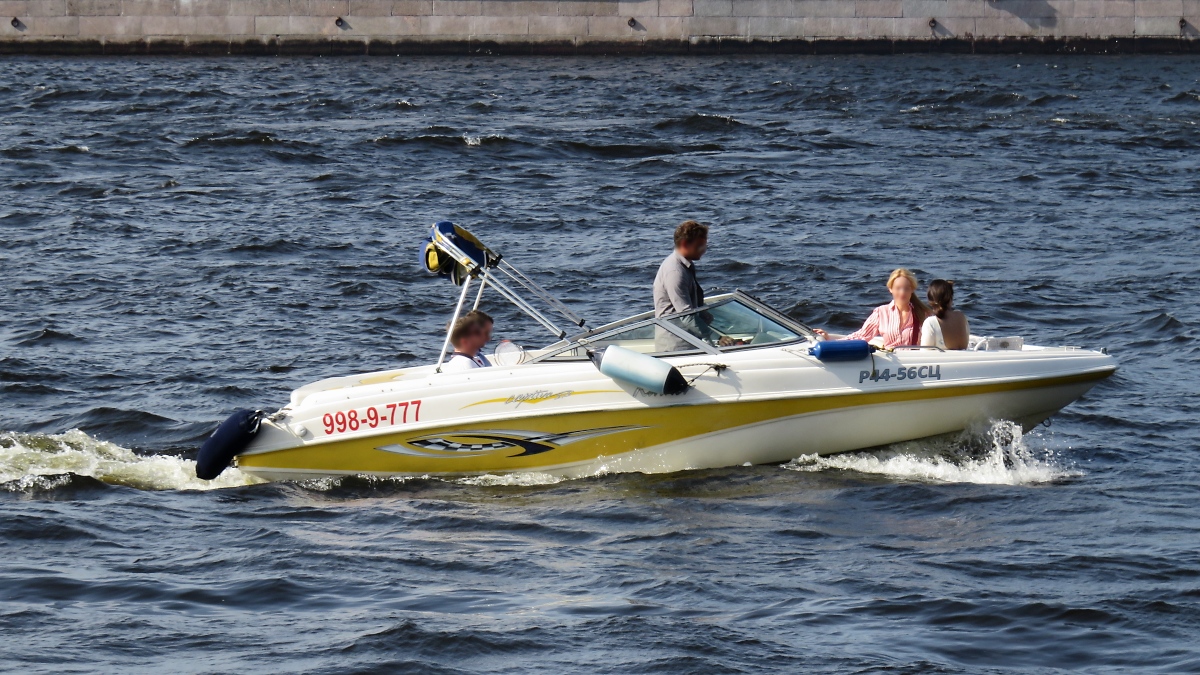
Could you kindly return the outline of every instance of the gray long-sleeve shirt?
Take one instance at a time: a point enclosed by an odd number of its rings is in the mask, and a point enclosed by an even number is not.
[[[655,279],[653,289],[653,300],[656,317],[689,311],[702,306],[704,301],[703,290],[697,280],[694,263],[688,260],[677,251],[663,259]]]
[[[674,252],[665,259],[660,266],[654,282],[653,293],[655,316],[660,317],[676,314],[693,310],[703,306],[705,297],[696,277],[694,262],[685,259],[679,252]],[[695,349],[691,345],[662,328],[656,328],[655,335],[656,352],[661,353]],[[681,327],[693,334],[703,338],[707,331],[701,327],[695,316],[689,316],[682,320]]]

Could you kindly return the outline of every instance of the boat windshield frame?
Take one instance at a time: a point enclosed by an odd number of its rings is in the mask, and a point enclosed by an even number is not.
[[[527,363],[538,363],[587,360],[586,350],[592,345],[604,341],[615,334],[650,326],[666,331],[685,343],[689,348],[663,352],[653,352],[653,356],[681,356],[701,353],[715,355],[737,351],[771,348],[809,341],[816,341],[817,337],[811,328],[784,315],[749,294],[739,290],[709,298],[704,306],[692,311],[655,318],[652,311],[632,316],[564,339],[549,345],[539,351],[543,352]],[[797,337],[766,343],[719,346],[711,344],[676,325],[671,321],[698,314],[735,301],[792,332]],[[563,357],[564,352],[579,350],[583,352]]]

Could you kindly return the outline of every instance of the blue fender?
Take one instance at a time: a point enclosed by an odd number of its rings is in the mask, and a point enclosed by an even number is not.
[[[828,362],[845,361],[854,361],[868,358],[874,349],[866,340],[831,340],[818,342],[815,346],[809,349],[809,354],[820,360]]]
[[[686,392],[690,386],[678,369],[657,358],[615,345],[610,345],[589,355],[603,375],[660,395],[674,395]]]
[[[196,465],[196,474],[199,479],[212,480],[222,473],[232,462],[234,458],[244,450],[258,433],[264,413],[258,410],[241,409],[237,411],[224,421],[203,444],[197,456]]]

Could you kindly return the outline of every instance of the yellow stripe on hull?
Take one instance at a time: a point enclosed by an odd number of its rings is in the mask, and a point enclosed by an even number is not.
[[[1077,375],[999,383],[934,387],[895,391],[845,394],[759,401],[728,402],[554,414],[516,418],[500,421],[451,424],[436,428],[333,441],[238,457],[238,467],[249,472],[315,474],[361,474],[424,475],[506,473],[582,464],[700,436],[791,417],[846,408],[972,396],[1082,384],[1109,377],[1112,369]]]

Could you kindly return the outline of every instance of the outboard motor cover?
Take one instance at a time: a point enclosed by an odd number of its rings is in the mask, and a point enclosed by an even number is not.
[[[854,361],[868,358],[873,349],[866,340],[829,340],[819,342],[813,347],[808,350],[809,354],[820,360],[828,362],[847,361]]]
[[[677,368],[654,357],[615,345],[610,345],[591,354],[592,359],[602,373],[612,378],[654,393],[672,395],[686,392],[690,386]]]
[[[212,480],[231,464],[234,458],[248,446],[258,432],[264,413],[258,410],[243,409],[236,412],[223,422],[203,444],[197,456],[196,465],[196,476],[204,480]]]

